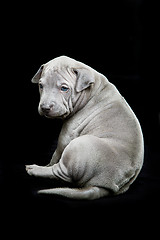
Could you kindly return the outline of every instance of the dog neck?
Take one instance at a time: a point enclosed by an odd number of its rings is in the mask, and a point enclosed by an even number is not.
[[[91,90],[89,88],[87,89],[86,90],[81,92],[78,97],[76,101],[75,101],[73,105],[73,109],[70,115],[69,116],[69,117],[73,116],[76,112],[83,108],[88,102],[90,98],[91,94]]]
[[[96,82],[88,88],[81,92],[77,99],[72,106],[73,109],[72,110],[68,117],[74,116],[73,115],[77,112],[89,104],[95,104],[95,103],[94,99],[97,98],[96,96],[100,95],[101,91],[108,85],[108,81],[105,77],[99,76],[96,80]],[[102,83],[103,80],[103,85]],[[105,84],[104,82],[105,80]]]

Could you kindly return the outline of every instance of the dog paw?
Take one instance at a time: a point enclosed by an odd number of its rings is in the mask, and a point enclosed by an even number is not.
[[[27,173],[32,176],[39,176],[40,172],[41,172],[40,169],[41,167],[35,164],[31,165],[27,165],[25,166],[26,168]]]
[[[47,167],[39,166],[35,164],[31,165],[27,165],[25,166],[26,168],[27,173],[32,176],[38,177],[51,178],[52,178],[53,174],[52,171],[52,167]]]

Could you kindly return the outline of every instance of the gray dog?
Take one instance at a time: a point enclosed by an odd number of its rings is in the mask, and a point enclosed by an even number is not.
[[[99,73],[87,65],[65,56],[61,56],[52,60],[41,66],[31,81],[39,84],[40,97],[40,101],[38,109],[40,114],[49,118],[62,118],[64,122],[58,141],[57,149],[54,153],[50,163],[46,166],[28,165],[26,167],[28,174],[38,177],[50,178],[54,180],[61,180],[65,182],[72,183],[75,188],[68,187],[39,190],[38,193],[49,194],[56,194],[75,199],[96,199],[112,194],[116,195],[125,192],[136,178],[140,171],[143,163],[144,151],[143,137],[140,125],[135,115],[125,100],[120,94],[114,85],[109,82],[105,76]]]

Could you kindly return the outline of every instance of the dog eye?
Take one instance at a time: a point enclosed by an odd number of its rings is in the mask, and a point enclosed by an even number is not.
[[[42,89],[43,89],[43,85],[40,83],[39,84],[39,88]]]
[[[65,86],[62,86],[61,89],[61,91],[66,92],[70,89],[69,88]]]

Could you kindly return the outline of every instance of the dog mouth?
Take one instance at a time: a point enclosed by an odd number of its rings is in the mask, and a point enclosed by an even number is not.
[[[42,114],[40,114],[47,118],[54,119],[54,118],[61,119],[65,119],[69,114],[66,112],[62,114],[58,114],[54,113],[54,114],[49,112],[47,113],[43,113],[42,111]]]
[[[64,119],[70,114],[69,111],[65,110],[67,109],[62,109],[59,111],[53,111],[52,109],[45,111],[40,108],[38,108],[38,111],[40,115],[45,117],[48,118],[52,119],[56,118],[60,119]]]

